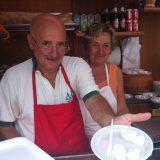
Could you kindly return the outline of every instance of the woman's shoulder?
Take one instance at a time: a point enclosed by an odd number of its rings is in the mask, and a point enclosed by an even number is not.
[[[118,66],[114,64],[110,63],[110,69],[113,70],[111,71],[122,72],[121,68]]]

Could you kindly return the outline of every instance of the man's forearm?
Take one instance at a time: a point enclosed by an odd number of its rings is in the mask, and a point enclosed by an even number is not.
[[[106,100],[99,94],[93,96],[87,100],[86,101],[85,103],[88,109],[89,110],[92,117],[97,123],[103,127],[109,125],[111,121],[111,119],[115,117],[115,115],[113,111]]]
[[[21,136],[17,131],[15,128],[16,127],[10,126],[0,126],[0,135],[2,139],[8,139],[16,137],[20,137]]]

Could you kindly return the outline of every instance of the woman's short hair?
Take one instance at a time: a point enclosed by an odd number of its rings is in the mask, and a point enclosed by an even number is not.
[[[84,37],[85,40],[84,41],[85,45],[84,43],[85,47],[86,47],[88,48],[93,38],[99,37],[101,34],[105,32],[110,34],[111,38],[111,47],[112,49],[115,43],[115,32],[113,28],[109,25],[105,24],[101,24],[95,23],[91,25],[87,33]]]

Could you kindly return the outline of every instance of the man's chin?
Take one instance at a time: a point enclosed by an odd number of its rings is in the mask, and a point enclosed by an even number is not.
[[[59,60],[48,60],[46,64],[47,68],[52,70],[53,69],[58,69],[61,63],[61,61]]]

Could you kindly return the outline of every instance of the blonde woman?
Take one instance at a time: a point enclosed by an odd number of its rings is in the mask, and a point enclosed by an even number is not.
[[[95,81],[99,88],[100,92],[101,95],[107,100],[115,114],[116,116],[121,115],[129,112],[128,111],[128,110],[125,100],[123,88],[123,82],[122,73],[120,69],[115,65],[108,62],[108,59],[114,44],[114,30],[109,26],[102,24],[93,24],[90,29],[88,34],[85,36],[83,41],[87,57],[88,57],[87,60],[92,70],[92,71]],[[89,113],[86,109],[83,102],[81,102],[81,108],[84,120],[86,132],[90,138],[92,136],[100,127],[91,117]]]

